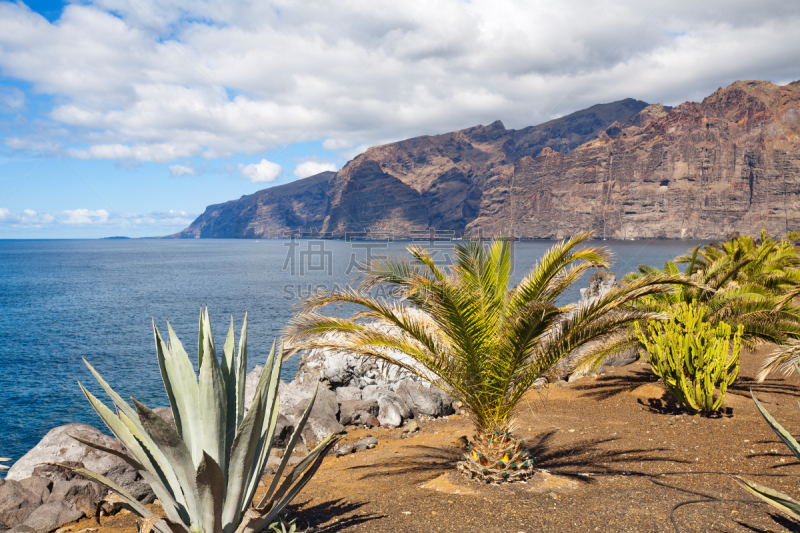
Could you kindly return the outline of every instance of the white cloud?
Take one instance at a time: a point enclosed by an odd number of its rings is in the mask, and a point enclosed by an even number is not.
[[[15,87],[4,87],[0,86],[0,114],[10,113],[13,114],[24,112],[26,109],[26,96],[21,90]]]
[[[104,209],[92,210],[83,208],[47,213],[41,213],[28,209],[23,210],[21,214],[16,214],[5,208],[0,208],[0,224],[6,224],[16,228],[37,228],[61,226],[91,226],[124,227],[130,228],[152,226],[167,226],[184,227],[190,224],[196,216],[183,211],[172,210],[165,212],[137,213],[110,213]]]
[[[168,167],[171,177],[180,177],[185,175],[192,176],[196,176],[199,170],[190,162],[186,162],[182,164],[171,165]]]
[[[341,150],[349,148],[354,144],[352,142],[344,139],[325,139],[323,142],[323,147],[327,150]]]
[[[10,210],[6,208],[0,208],[0,223],[10,223],[18,221],[18,217],[10,212]]]
[[[737,79],[769,79],[778,83],[800,78],[800,3],[775,0],[748,2],[674,0],[666,4],[633,0],[576,0],[558,3],[439,0],[325,2],[277,0],[249,3],[184,0],[155,1],[90,0],[67,4],[59,20],[52,24],[22,3],[0,2],[0,72],[33,87],[20,101],[35,95],[52,95],[52,108],[34,128],[55,146],[74,129],[63,149],[72,158],[173,162],[189,157],[222,158],[241,153],[255,156],[295,142],[322,141],[325,149],[342,151],[422,134],[434,134],[500,119],[509,127],[525,127],[589,105],[630,97],[669,104],[700,98]],[[45,149],[39,136],[20,129],[3,142],[14,149]]]
[[[281,177],[282,173],[282,167],[275,163],[262,159],[259,163],[244,165],[239,163],[238,167],[243,177],[244,177],[254,183],[261,183],[274,181]]]
[[[296,167],[293,173],[297,178],[303,178],[315,175],[325,171],[336,171],[337,169],[336,164],[332,162],[316,161],[313,160],[299,163]]]
[[[60,213],[65,217],[61,223],[68,224],[76,224],[80,225],[95,224],[104,224],[108,222],[109,214],[106,210],[102,209],[93,211],[86,209],[78,209],[74,210],[67,210]]]

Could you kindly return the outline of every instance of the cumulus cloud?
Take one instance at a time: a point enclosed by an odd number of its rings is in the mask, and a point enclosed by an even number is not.
[[[325,171],[337,171],[336,163],[330,162],[310,160],[298,164],[293,173],[298,178],[303,178],[315,175]]]
[[[185,227],[193,221],[195,216],[183,211],[172,210],[165,212],[137,213],[110,213],[104,209],[92,210],[83,208],[47,213],[38,213],[33,210],[27,209],[15,214],[6,208],[0,208],[0,224],[5,224],[17,228],[39,228],[59,226],[122,226],[126,227],[167,226]]]
[[[8,87],[0,86],[0,114],[11,113],[13,114],[22,112],[26,110],[26,96],[21,90],[15,87]]]
[[[80,225],[95,224],[104,224],[108,222],[109,214],[106,210],[102,209],[93,211],[86,209],[64,210],[60,213],[65,217],[62,222],[65,224],[76,224]]]
[[[282,167],[263,158],[259,163],[244,165],[239,163],[238,167],[243,177],[255,183],[273,182],[282,176]]]
[[[168,167],[171,177],[179,177],[187,175],[190,176],[196,176],[199,170],[190,162],[186,162],[182,164],[171,165]]]
[[[658,3],[635,0],[578,0],[556,3],[498,3],[488,0],[410,0],[406,2],[360,0],[344,3],[278,0],[247,3],[184,0],[156,1],[91,0],[67,4],[59,20],[51,23],[20,2],[0,2],[0,69],[4,76],[25,82],[35,94],[51,95],[53,104],[36,124],[37,133],[56,146],[72,130],[63,151],[74,158],[149,161],[170,164],[189,157],[222,158],[237,154],[259,155],[297,142],[322,141],[325,149],[341,151],[416,135],[437,133],[502,119],[507,127],[524,127],[597,103],[632,97],[668,105],[699,98],[737,79],[768,79],[780,83],[800,78],[800,3],[777,0],[746,2],[677,0]],[[39,137],[26,130],[3,142],[15,149],[43,148]]]

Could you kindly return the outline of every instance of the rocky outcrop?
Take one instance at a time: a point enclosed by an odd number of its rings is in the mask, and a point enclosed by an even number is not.
[[[16,462],[7,472],[6,479],[19,481],[32,475],[36,466],[41,463],[73,461],[83,463],[87,469],[97,472],[106,472],[112,467],[122,463],[121,459],[106,453],[91,448],[73,439],[70,435],[77,436],[120,451],[124,450],[121,444],[114,439],[105,435],[96,428],[82,424],[70,424],[54,428],[47,433],[38,444]]]
[[[211,206],[186,229],[174,236],[182,238],[272,238],[283,237],[287,232],[294,231],[307,232],[321,228],[324,219],[328,201],[329,182],[336,173],[324,172],[301,180],[259,191],[253,194],[244,196],[237,200]]]
[[[601,238],[671,238],[720,239],[730,232],[758,234],[762,227],[779,236],[800,225],[800,83],[780,87],[764,81],[737,82],[710,95],[699,103],[687,102],[667,111],[659,106],[649,106],[626,124],[614,124],[595,139],[566,154],[551,152],[520,159],[515,166],[510,195],[514,213],[511,220],[516,235],[556,238],[593,228]]]
[[[438,136],[425,136],[371,148],[351,161],[339,173],[325,173],[261,191],[224,204],[212,205],[186,229],[172,237],[187,238],[216,237],[282,238],[290,231],[309,232],[313,229],[337,236],[369,230],[389,230],[397,237],[432,227],[438,230],[452,230],[460,235],[478,216],[490,214],[493,200],[504,198],[500,189],[513,173],[514,163],[522,157],[536,155],[547,147],[566,153],[587,141],[616,122],[626,122],[648,105],[644,102],[627,99],[617,102],[594,106],[539,125],[517,130],[507,130],[500,121]]]
[[[172,237],[245,237],[282,238],[289,231],[309,232],[317,230],[337,238],[351,232],[390,232],[398,239],[432,228],[464,235],[511,233],[520,238],[558,238],[593,229],[599,238],[672,238],[721,239],[728,233],[758,234],[762,227],[779,236],[800,226],[800,82],[779,86],[763,81],[738,81],[698,102],[687,102],[672,108],[630,99],[592,107],[540,125],[518,130],[507,130],[500,121],[441,135],[419,137],[370,149],[346,164],[340,172],[323,174],[209,207],[190,227]]]

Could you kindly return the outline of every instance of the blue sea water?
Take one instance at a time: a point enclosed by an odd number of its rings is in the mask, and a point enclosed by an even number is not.
[[[291,316],[293,302],[311,289],[344,285],[354,277],[353,262],[365,260],[366,255],[403,254],[407,243],[395,242],[376,248],[376,244],[337,241],[221,240],[0,240],[0,456],[16,460],[34,446],[50,428],[76,421],[103,428],[78,387],[78,380],[102,399],[106,399],[81,360],[86,358],[124,398],[132,396],[152,407],[168,405],[156,362],[151,319],[164,334],[168,319],[193,357],[201,304],[209,306],[218,352],[224,342],[230,318],[234,318],[237,340],[245,310],[249,313],[248,344],[248,367],[263,364],[272,343]],[[616,256],[612,270],[620,277],[640,264],[659,266],[697,244],[690,241],[611,241],[591,244],[608,247]],[[552,242],[515,242],[515,280],[521,279]],[[427,243],[442,264],[449,262],[449,244]],[[297,369],[297,360],[288,360],[281,377],[289,382]],[[563,299],[575,302],[580,287],[586,286],[587,276]]]

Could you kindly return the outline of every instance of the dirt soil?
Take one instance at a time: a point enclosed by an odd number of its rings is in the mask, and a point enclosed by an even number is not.
[[[380,440],[376,448],[340,458],[327,458],[319,472],[290,507],[289,517],[297,519],[298,531],[337,532],[592,532],[771,532],[800,531],[800,524],[763,505],[757,503],[727,475],[735,472],[800,499],[800,464],[769,428],[749,397],[751,389],[777,420],[792,433],[800,433],[800,380],[795,376],[755,383],[753,378],[768,348],[753,354],[743,354],[742,375],[725,399],[726,414],[713,419],[682,414],[664,401],[665,391],[642,362],[564,386],[531,391],[523,401],[516,418],[516,434],[527,439],[539,470],[529,482],[492,486],[469,482],[454,471],[462,452],[456,440],[472,433],[469,418],[461,415],[422,423],[418,435],[400,440],[400,428],[357,429],[343,438],[350,443],[371,434]],[[75,525],[72,532],[136,533],[135,516],[124,513],[99,520],[86,519]]]

